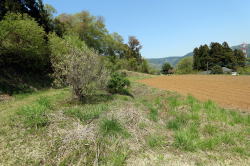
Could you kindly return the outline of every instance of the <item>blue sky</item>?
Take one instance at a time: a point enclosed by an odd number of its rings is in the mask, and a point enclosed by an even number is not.
[[[56,8],[58,13],[56,14],[67,13],[75,13],[84,10],[89,11],[92,15],[99,16],[103,16],[108,29],[111,32],[117,32],[123,36],[126,42],[128,36],[132,35],[137,37],[141,42],[143,46],[142,55],[147,58],[154,58],[174,56],[182,56],[191,51],[196,47],[202,44],[208,44],[211,42],[220,42],[227,41],[231,46],[240,44],[244,42],[250,43],[250,0],[44,0],[44,3],[50,4]]]

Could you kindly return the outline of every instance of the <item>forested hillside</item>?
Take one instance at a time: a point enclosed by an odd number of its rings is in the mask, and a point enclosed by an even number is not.
[[[125,69],[133,71],[138,71],[148,73],[149,67],[146,60],[143,59],[140,52],[142,45],[138,39],[134,36],[128,36],[128,43],[125,43],[121,35],[117,33],[110,33],[105,24],[103,17],[91,15],[88,11],[84,11],[73,14],[61,14],[55,17],[54,14],[57,11],[50,5],[44,5],[42,1],[38,0],[11,1],[1,0],[0,5],[0,67],[1,72],[0,79],[0,93],[6,92],[10,94],[17,93],[21,91],[32,91],[41,88],[50,86],[56,81],[55,72],[62,69],[57,69],[58,65],[58,61],[63,62],[68,58],[61,56],[58,60],[57,54],[72,54],[74,49],[80,49],[86,45],[86,50],[90,50],[97,54],[97,59],[101,59],[102,63],[109,72],[113,72],[120,69]],[[60,41],[65,44],[60,47]],[[56,77],[65,77],[61,75]],[[72,46],[64,46],[68,44]],[[74,38],[75,41],[70,40]],[[58,42],[51,42],[56,40]]]
[[[157,68],[161,68],[162,65],[166,62],[170,63],[172,66],[176,66],[176,65],[182,58],[190,56],[193,56],[193,52],[189,52],[191,53],[187,53],[186,55],[179,57],[173,57],[157,58],[151,58],[147,59],[150,64],[157,67]],[[242,47],[242,45],[239,45],[235,46],[230,47],[235,50],[236,49],[241,49]],[[247,47],[248,58],[250,58],[250,44],[248,44]]]

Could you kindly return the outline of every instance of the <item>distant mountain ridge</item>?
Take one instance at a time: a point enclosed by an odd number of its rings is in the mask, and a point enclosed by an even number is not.
[[[189,56],[193,56],[193,52],[189,52],[191,53],[187,53],[186,55],[179,57],[173,57],[157,58],[151,58],[147,59],[149,63],[150,64],[155,67],[159,69],[159,67],[160,69],[162,65],[166,62],[170,63],[173,66],[175,66],[181,59]],[[249,45],[248,43],[247,48],[248,57],[250,57],[250,43]],[[239,45],[231,47],[233,49],[239,49],[243,46],[242,45]]]

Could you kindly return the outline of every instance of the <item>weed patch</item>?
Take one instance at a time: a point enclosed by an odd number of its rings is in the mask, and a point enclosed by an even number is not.
[[[155,108],[151,107],[150,110],[149,116],[150,120],[154,121],[155,122],[159,121],[158,120],[158,110]]]
[[[174,130],[179,130],[180,128],[188,123],[189,118],[187,114],[179,114],[181,115],[177,115],[174,119],[170,120],[167,124],[167,128]]]
[[[126,159],[128,155],[128,152],[124,152],[120,150],[117,151],[112,153],[111,152],[110,160],[109,158],[110,162],[109,160],[110,165],[115,166],[123,166],[125,163]]]
[[[174,138],[174,146],[181,149],[188,151],[195,151],[197,148],[197,144],[199,140],[199,136],[198,136],[197,132],[191,129],[184,129],[186,130],[181,130],[176,132]]]
[[[181,101],[180,101],[178,96],[171,96],[167,98],[168,104],[171,110],[175,109],[176,108],[181,105]]]
[[[104,136],[109,135],[117,136],[119,135],[127,137],[129,136],[129,133],[128,133],[117,119],[111,118],[113,119],[103,119],[100,124],[100,131]]]
[[[49,124],[49,121],[47,113],[51,106],[50,100],[46,97],[41,97],[37,101],[36,100],[34,104],[25,106],[20,109],[20,111],[18,111],[18,115],[20,115],[26,127],[35,128],[40,128],[45,126]]]
[[[214,126],[210,124],[206,125],[205,125],[203,129],[203,133],[206,135],[213,136],[218,133],[218,127]]]
[[[164,138],[161,136],[153,135],[151,135],[147,137],[146,140],[147,143],[150,148],[160,147],[160,146],[164,145],[165,141],[164,143]]]
[[[64,112],[64,114],[72,117],[77,118],[82,122],[99,118],[100,114],[108,110],[108,106],[104,104],[98,104],[96,105],[87,105],[81,108],[79,107],[67,109]]]

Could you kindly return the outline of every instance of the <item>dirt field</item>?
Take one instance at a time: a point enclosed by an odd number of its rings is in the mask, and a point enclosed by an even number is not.
[[[181,94],[185,95],[190,94],[199,99],[203,101],[210,99],[214,101],[220,105],[227,108],[235,108],[245,110],[250,110],[250,76],[222,76],[214,75],[216,76],[188,75],[180,75],[178,76],[161,76],[148,79],[140,80],[138,81],[140,82],[156,88],[159,88],[164,90],[175,91]]]

